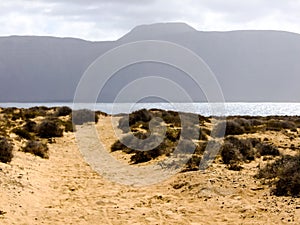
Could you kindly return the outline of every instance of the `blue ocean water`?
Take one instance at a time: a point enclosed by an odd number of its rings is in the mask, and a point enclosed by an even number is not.
[[[55,103],[0,103],[0,107],[9,107],[28,108],[36,106],[45,106],[49,107],[60,106],[68,106],[75,109],[82,108],[86,108],[94,110],[97,110],[111,114],[126,113],[140,109],[144,108],[149,109],[155,108],[167,110],[171,110],[183,112],[188,112],[200,114],[206,116],[225,116],[238,115],[261,116],[286,115],[291,116],[297,115],[300,116],[300,103],[251,103],[231,102],[222,104],[220,103],[133,103],[135,104],[127,103],[107,103],[87,104],[73,105],[73,103],[65,103],[57,102]]]

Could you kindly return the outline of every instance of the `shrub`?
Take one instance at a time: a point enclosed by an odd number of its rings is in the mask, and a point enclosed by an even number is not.
[[[114,143],[111,147],[111,151],[113,152],[116,151],[123,150],[127,147],[122,143],[120,142],[122,141],[118,140],[115,142]]]
[[[233,121],[241,126],[245,131],[246,132],[250,132],[252,127],[251,124],[252,123],[248,120],[244,118],[237,118],[233,120]]]
[[[267,130],[279,131],[283,129],[295,129],[297,128],[295,123],[291,121],[283,120],[285,121],[274,119],[272,119],[268,121],[266,125],[267,125]]]
[[[151,120],[152,116],[151,112],[149,112],[149,111],[145,109],[142,109],[131,113],[129,116],[129,125],[131,126],[136,123],[139,122],[149,122]]]
[[[129,132],[130,130],[129,120],[128,117],[124,116],[119,120],[118,127],[120,129],[125,133]]]
[[[98,115],[94,112],[90,110],[86,109],[83,109],[79,110],[73,111],[72,116],[73,123],[77,125],[81,125],[88,122],[93,122],[97,123],[99,119]]]
[[[199,170],[199,167],[202,157],[198,155],[193,155],[189,160],[186,165],[186,166],[181,172],[195,171]]]
[[[13,122],[14,121],[15,121],[19,119],[24,119],[24,116],[22,112],[20,111],[21,112],[13,113],[11,118]]]
[[[7,138],[0,136],[0,162],[7,163],[11,161],[13,157],[13,152],[12,154],[13,147],[11,143],[7,140]]]
[[[66,106],[62,106],[64,107],[58,107],[56,112],[56,116],[60,117],[61,116],[67,116],[71,114],[72,113],[72,109]]]
[[[7,126],[4,125],[3,127],[0,123],[0,136],[7,136],[6,128],[5,127]]]
[[[166,132],[166,138],[173,142],[175,142],[179,140],[181,132],[180,129],[178,129],[172,128],[174,129],[168,128]]]
[[[225,135],[237,135],[245,133],[245,129],[240,125],[237,123],[233,121],[229,121],[231,120],[227,121],[226,126],[226,130]]]
[[[270,184],[273,185],[272,193],[278,196],[298,196],[299,198],[300,192],[300,153],[295,156],[284,156],[281,158],[270,164],[267,164],[264,168],[260,169],[260,170],[256,176],[258,178],[269,180]]]
[[[75,125],[73,124],[72,120],[69,120],[65,121],[61,121],[61,123],[64,127],[65,132],[72,132],[76,131]]]
[[[249,160],[254,160],[255,156],[254,149],[253,151],[252,139],[240,139],[230,136],[232,137],[227,137],[225,138],[225,142],[233,144],[233,145],[239,152],[242,156],[242,158],[244,161]]]
[[[221,155],[222,159],[225,164],[230,164],[234,163],[239,162],[242,160],[242,157],[239,151],[232,143],[226,142],[225,142],[222,147],[221,150]]]
[[[240,125],[234,121],[233,120],[229,120],[225,122],[225,121],[220,122],[216,125],[214,129],[214,134],[215,132],[216,137],[222,137],[222,134],[221,130],[223,130],[226,125],[225,134],[224,134],[225,136],[230,135],[239,135],[245,133],[245,129]]]
[[[30,132],[34,132],[36,131],[37,123],[33,121],[29,120],[28,119],[23,127],[24,130]]]
[[[180,127],[181,125],[181,120],[178,112],[168,111],[162,111],[162,118],[165,122],[165,123],[169,124],[173,124],[175,126]]]
[[[182,138],[189,139],[194,139],[199,140],[201,135],[201,132],[199,127],[193,126],[188,126],[190,127],[186,127],[182,128],[181,133]]]
[[[256,146],[256,147],[261,156],[270,155],[275,156],[279,156],[280,154],[280,153],[277,147],[274,146],[266,143],[261,143]]]
[[[201,129],[200,140],[204,140],[204,141],[208,140],[207,136],[210,136],[211,131],[208,129],[204,127],[199,128]]]
[[[140,121],[136,123],[131,126],[131,130],[134,131],[138,131],[139,129],[143,129],[148,131],[149,129],[149,123],[147,122],[142,122]]]
[[[40,141],[31,141],[31,140],[26,143],[25,147],[22,148],[23,151],[26,152],[33,154],[42,158],[49,158],[48,152],[48,148],[47,144]]]
[[[42,123],[38,125],[37,130],[37,135],[42,138],[63,137],[63,129],[60,128],[60,125],[58,121],[57,120],[45,119],[45,120],[41,122]]]
[[[20,137],[28,140],[32,140],[33,138],[31,134],[27,131],[23,129],[19,128],[16,128],[11,131]]]
[[[47,107],[42,106],[40,107],[32,107],[28,109],[23,109],[24,116],[26,119],[30,119],[34,118],[38,116],[45,116],[48,109]]]

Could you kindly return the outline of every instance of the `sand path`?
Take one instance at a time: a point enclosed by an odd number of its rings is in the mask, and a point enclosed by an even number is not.
[[[258,161],[245,165],[245,169],[239,172],[226,170],[222,164],[215,164],[205,172],[193,172],[178,174],[167,180],[150,186],[140,187],[127,186],[116,183],[104,178],[94,171],[84,160],[78,148],[74,134],[68,133],[62,138],[56,139],[56,143],[50,145],[50,158],[47,160],[17,151],[11,165],[0,164],[0,195],[1,199],[0,208],[5,214],[0,216],[0,224],[135,224],[300,224],[300,200],[286,197],[276,197],[270,196],[268,188],[252,178],[256,171]],[[97,127],[104,146],[110,146],[115,140],[114,134],[110,126],[110,117],[102,117]],[[115,153],[120,158],[124,158],[123,154]]]

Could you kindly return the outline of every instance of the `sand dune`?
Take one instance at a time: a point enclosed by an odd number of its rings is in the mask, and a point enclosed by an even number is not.
[[[63,138],[56,138],[56,142],[50,145],[49,159],[44,159],[15,150],[13,161],[9,164],[0,163],[0,211],[0,224],[142,224],[300,224],[300,198],[270,196],[269,188],[253,177],[263,159],[258,159],[244,166],[242,171],[232,171],[225,169],[225,164],[215,163],[204,172],[198,171],[177,174],[166,181],[149,186],[135,187],[115,183],[95,172],[84,160],[79,150],[73,133],[65,133]],[[97,126],[101,140],[106,147],[110,146],[116,139],[110,124],[110,117],[101,116]],[[126,155],[119,152],[111,154],[121,161],[126,162]]]

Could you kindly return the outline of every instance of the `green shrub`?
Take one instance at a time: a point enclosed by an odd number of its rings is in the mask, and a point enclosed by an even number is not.
[[[23,151],[26,152],[33,154],[42,158],[49,158],[48,151],[49,150],[47,144],[40,141],[33,141],[31,140],[26,143],[25,147],[22,148]]]
[[[97,123],[99,119],[98,115],[94,112],[90,110],[86,109],[80,109],[82,110],[77,110],[72,112],[72,119],[73,123],[77,125],[81,125],[88,122],[93,122]]]
[[[300,197],[300,153],[295,156],[284,156],[272,163],[267,164],[264,168],[260,169],[256,177],[262,179],[268,180],[271,185],[273,185],[272,193],[278,196],[295,196]]]
[[[42,123],[38,125],[36,131],[38,136],[42,138],[63,137],[63,129],[60,128],[60,125],[58,120],[45,119],[45,120],[41,122]]]
[[[12,154],[13,147],[11,143],[7,140],[7,138],[0,136],[0,162],[7,163],[11,161],[13,157],[13,152]]]

